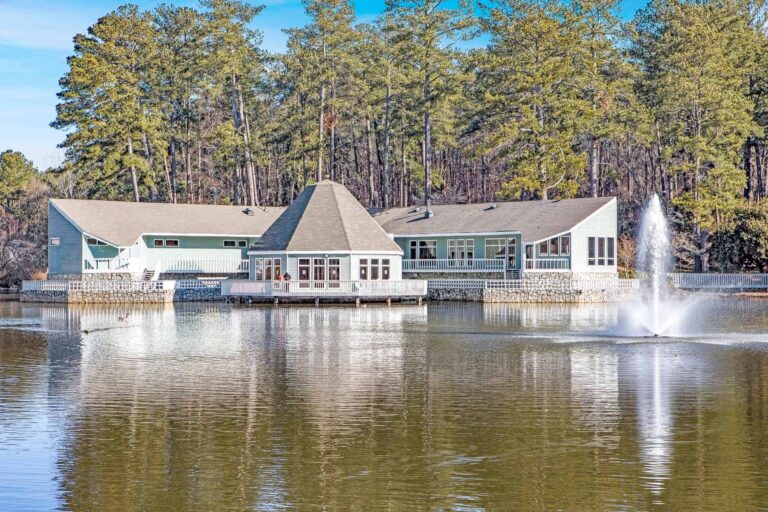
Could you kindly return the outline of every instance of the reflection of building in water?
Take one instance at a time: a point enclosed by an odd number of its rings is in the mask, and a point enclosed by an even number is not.
[[[501,304],[482,304],[483,321],[487,324],[502,326],[506,325],[522,328],[528,330],[542,330],[547,331],[554,330],[571,332],[576,331],[594,332],[597,326],[609,326],[616,325],[618,321],[619,308],[604,304]]]
[[[616,448],[619,442],[618,423],[620,419],[618,378],[619,362],[618,356],[613,347],[592,347],[576,345],[570,350],[571,394],[574,405],[574,413],[586,431],[590,433],[592,438],[603,447]]]
[[[59,457],[63,473],[60,482],[66,508],[86,510],[120,502],[128,508],[142,508],[158,495],[169,509],[187,509],[192,495],[199,509],[214,510],[220,502],[239,509],[290,503],[290,494],[299,492],[296,486],[311,484],[295,475],[308,470],[295,465],[304,458],[288,451],[299,449],[333,458],[339,449],[339,424],[363,428],[372,410],[395,400],[402,394],[404,330],[424,328],[427,307],[333,308],[231,308],[219,306],[181,305],[168,308],[139,308],[128,311],[128,322],[111,320],[115,310],[79,309],[65,313],[52,307],[41,313],[50,325],[74,326],[91,334],[81,334],[82,353],[77,405],[68,409],[66,441]]]

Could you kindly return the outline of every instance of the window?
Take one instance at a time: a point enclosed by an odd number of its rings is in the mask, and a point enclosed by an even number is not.
[[[506,243],[505,239],[486,239],[485,244],[485,257],[488,259],[504,259],[506,255],[505,252],[505,247]]]
[[[228,248],[232,248],[236,247],[236,241],[234,240],[224,240],[223,243],[223,247]]]
[[[164,240],[160,239],[155,239],[153,242],[153,246],[156,247],[163,247],[164,245]]]
[[[512,269],[516,269],[516,261],[517,249],[516,251],[517,240],[514,238],[508,238],[507,241],[507,268]]]
[[[390,259],[382,259],[381,279],[385,280],[389,280],[390,278]]]
[[[615,266],[615,239],[612,237],[607,237],[607,265],[611,266]]]
[[[253,261],[253,270],[254,280],[260,281],[264,279],[264,267],[263,262],[265,261],[261,258],[255,258]]]
[[[559,255],[560,254],[559,245],[559,239],[557,238],[552,238],[549,242],[549,254],[555,256]]]
[[[54,237],[49,239],[49,245],[54,246],[60,246],[60,238],[58,237]]]
[[[238,247],[242,248],[246,248],[247,246],[247,241],[245,240],[239,240],[238,243]]]
[[[325,281],[325,259],[321,258],[314,258],[313,261],[313,280],[318,281]]]
[[[179,247],[179,240],[175,239],[166,239],[165,242],[165,246],[168,247]]]
[[[298,261],[298,279],[304,281],[308,281],[310,278],[310,258],[300,258]]]
[[[106,243],[101,241],[94,238],[88,238],[86,239],[87,245],[96,246],[104,246],[108,245]]]
[[[474,239],[448,239],[448,259],[459,259],[461,260],[474,258]]]
[[[548,242],[546,241],[541,241],[539,245],[539,255],[548,255]]]
[[[614,237],[588,237],[588,265],[610,266],[614,266],[616,262],[616,246]]]
[[[328,258],[328,281],[336,281],[340,280],[340,259],[336,258]]]
[[[368,260],[366,259],[360,259],[360,279],[363,280],[368,280]]]
[[[598,251],[597,249],[598,257],[598,266],[605,266],[605,238],[600,236],[597,240],[598,246]]]
[[[569,256],[570,254],[570,235],[565,235],[560,237],[560,254],[564,256]]]
[[[437,249],[437,242],[434,240],[423,240],[419,241],[415,240],[411,240],[409,243],[410,255],[409,253],[410,259],[436,259]]]
[[[371,259],[370,272],[370,279],[373,280],[378,280],[379,278],[379,259]]]

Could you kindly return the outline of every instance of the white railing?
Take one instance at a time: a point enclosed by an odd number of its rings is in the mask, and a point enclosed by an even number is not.
[[[402,272],[503,272],[505,269],[505,260],[501,259],[406,259],[402,261]]]
[[[119,257],[113,258],[86,258],[83,262],[83,267],[84,271],[99,271],[122,272],[132,272],[137,266],[138,260],[129,258]]]
[[[615,291],[628,290],[639,290],[639,281],[632,279],[586,279],[556,280],[543,282],[539,281],[517,280],[512,279],[504,280],[447,279],[428,280],[428,289],[496,289],[540,291],[548,290],[557,291],[575,291],[598,290]]]
[[[23,281],[22,286],[22,291],[61,291],[92,292],[141,291],[155,291],[173,289],[175,281],[139,281],[117,280],[101,280],[99,281]]]
[[[434,280],[428,280],[427,283],[428,289],[483,289],[485,286],[485,280],[467,279],[438,279]]]
[[[555,257],[557,258],[535,259],[527,259],[525,262],[525,266],[526,270],[570,270],[570,257]]]
[[[422,280],[383,281],[263,281],[225,280],[221,282],[222,295],[229,296],[276,297],[379,297],[426,296],[427,282]]]
[[[179,280],[175,281],[175,289],[217,289],[221,288],[221,280],[207,279],[193,279],[189,280]]]
[[[249,259],[229,258],[230,259],[219,258],[174,258],[161,260],[158,265],[158,271],[164,273],[185,273],[224,274],[247,273],[249,269]]]
[[[684,289],[768,289],[768,274],[731,274],[709,273],[671,273],[670,278],[671,282],[674,287]]]

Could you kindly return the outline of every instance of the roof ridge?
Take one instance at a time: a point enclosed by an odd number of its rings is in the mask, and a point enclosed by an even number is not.
[[[337,191],[339,190],[339,187],[331,186],[332,194],[333,197],[337,215],[338,215],[342,222],[342,229],[346,242],[347,247],[349,247],[349,250],[353,250],[348,229],[348,224],[347,220],[342,213],[339,207],[339,200]]]

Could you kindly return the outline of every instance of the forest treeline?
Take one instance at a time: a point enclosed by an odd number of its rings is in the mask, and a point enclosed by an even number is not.
[[[52,194],[67,197],[201,203],[265,205],[286,205],[308,184],[325,176],[345,184],[365,205],[373,207],[408,206],[425,202],[470,202],[613,195],[620,199],[622,233],[633,235],[639,209],[654,192],[660,195],[675,225],[678,265],[685,269],[764,270],[768,263],[768,212],[763,206],[768,190],[768,42],[765,5],[759,0],[653,0],[630,20],[621,20],[616,0],[497,0],[491,1],[387,0],[384,12],[370,21],[357,20],[351,0],[304,0],[308,24],[288,31],[286,50],[278,55],[264,50],[258,26],[261,7],[241,0],[202,0],[197,8],[164,5],[149,11],[127,4],[97,20],[86,34],[78,34],[63,78],[54,126],[65,132],[65,164],[44,173]],[[625,264],[631,263],[631,236],[624,241]]]

